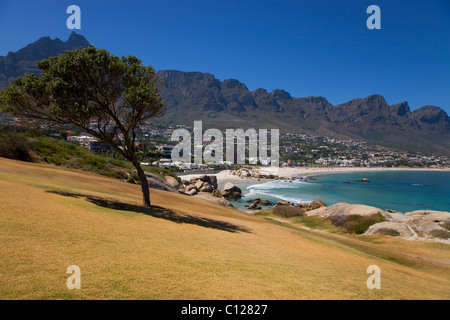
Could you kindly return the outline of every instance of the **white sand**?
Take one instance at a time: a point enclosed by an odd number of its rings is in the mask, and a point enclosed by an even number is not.
[[[226,182],[230,182],[234,184],[241,184],[250,181],[250,179],[244,179],[234,175],[230,174],[231,170],[223,170],[216,174],[201,173],[184,175],[179,175],[179,177],[183,180],[189,180],[194,177],[198,177],[204,175],[212,176],[216,176],[218,181],[218,184],[221,185],[225,184]]]
[[[359,167],[283,167],[279,168],[275,167],[264,167],[260,170],[263,174],[264,172],[282,177],[290,178],[303,177],[311,175],[331,173],[356,172],[388,171],[423,171],[450,171],[450,168],[445,168],[441,169],[437,168],[391,168],[377,167],[371,168],[363,167],[357,168]]]

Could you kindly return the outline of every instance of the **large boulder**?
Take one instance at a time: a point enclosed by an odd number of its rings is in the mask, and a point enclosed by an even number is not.
[[[391,235],[397,235],[400,237],[407,239],[417,239],[417,234],[405,223],[391,222],[385,221],[387,222],[383,222],[377,223],[369,227],[365,234],[372,235],[385,235],[391,233]]]
[[[196,195],[198,192],[196,188],[194,188],[190,189],[191,190],[184,192],[187,194],[191,196]]]
[[[386,210],[387,213],[386,218],[388,221],[395,222],[402,222],[407,223],[415,219],[413,219],[413,218],[404,214],[403,213],[390,210]]]
[[[199,179],[199,177],[193,177],[190,179],[190,183],[192,184],[195,184]]]
[[[230,182],[227,182],[224,186],[224,190],[222,191],[222,195],[224,198],[231,199],[239,199],[242,197],[242,193],[241,189]]]
[[[205,182],[199,179],[195,184],[195,187],[199,190],[201,189]]]
[[[166,175],[165,178],[165,179],[169,184],[175,188],[178,188],[180,186],[180,182],[176,179],[174,177]]]
[[[319,200],[315,200],[311,202],[310,207],[312,210],[327,206],[323,201]]]
[[[216,176],[208,176],[208,180],[207,181],[213,188],[214,189],[218,189],[218,181]]]
[[[327,207],[321,207],[314,210],[308,211],[308,216],[312,216],[317,215],[326,217],[335,216],[347,216],[354,215],[365,216],[369,217],[375,215],[379,213],[387,219],[387,214],[384,210],[374,207],[365,205],[355,204],[350,204],[343,202]]]
[[[207,192],[211,193],[213,190],[212,186],[208,183],[206,181],[199,190],[199,191],[203,192]]]
[[[450,219],[450,212],[437,211],[429,210],[416,210],[418,211],[409,212],[405,213],[405,215],[414,219],[431,220],[435,222],[443,222],[449,219]]]
[[[178,193],[178,189],[174,187],[165,179],[156,174],[149,172],[145,172],[149,185],[150,188],[152,188],[167,191]]]
[[[190,181],[185,180],[181,180],[181,183],[185,186],[189,185],[190,183],[191,185]]]
[[[196,189],[195,185],[191,184],[185,187],[185,192],[188,192],[192,190],[192,189]]]
[[[242,192],[240,188],[236,186],[232,183],[231,182],[227,182],[227,184],[226,182],[223,189],[224,191],[233,192],[237,192],[241,193]]]
[[[428,234],[434,230],[442,230],[442,228],[435,222],[431,220],[416,220],[411,223],[411,227],[420,235],[424,235]]]

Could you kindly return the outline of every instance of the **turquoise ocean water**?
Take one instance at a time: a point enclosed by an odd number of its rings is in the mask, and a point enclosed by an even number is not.
[[[404,212],[427,209],[429,210],[450,211],[450,171],[408,171],[380,171],[345,173],[324,174],[308,177],[304,180],[280,180],[261,183],[251,182],[239,185],[245,197],[233,203],[238,209],[243,209],[248,199],[259,198],[272,201],[285,200],[296,203],[303,202],[309,202],[319,199],[330,205],[340,202],[346,202],[354,204],[363,204],[378,207],[382,209],[390,209]],[[367,177],[371,182],[365,183],[357,181]]]

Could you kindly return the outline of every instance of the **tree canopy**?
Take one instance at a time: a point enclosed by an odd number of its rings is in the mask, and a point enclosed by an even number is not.
[[[151,66],[142,66],[142,61],[134,56],[118,57],[103,49],[98,49],[91,45],[87,48],[69,51],[59,56],[37,62],[41,75],[27,74],[13,81],[0,95],[0,108],[2,112],[12,114],[28,121],[50,124],[72,125],[81,128],[88,133],[106,143],[110,143],[120,154],[133,163],[141,180],[144,204],[150,206],[148,182],[135,154],[135,145],[138,127],[147,120],[162,114],[164,109],[159,92],[162,80]]]

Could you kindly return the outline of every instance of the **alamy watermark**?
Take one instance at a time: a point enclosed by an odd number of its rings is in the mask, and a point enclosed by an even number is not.
[[[372,275],[367,278],[366,284],[367,288],[371,290],[376,289],[381,289],[381,271],[378,265],[371,265],[367,268],[366,273]]]
[[[70,275],[67,279],[66,283],[67,287],[69,290],[76,289],[81,289],[81,271],[79,266],[75,265],[71,265],[67,268],[66,273]]]
[[[68,14],[72,14],[67,18],[66,22],[66,25],[69,30],[76,29],[81,29],[81,10],[79,6],[75,5],[70,5],[69,7],[68,5],[66,12]]]
[[[279,167],[279,129],[270,129],[270,147],[268,143],[268,136],[269,130],[265,129],[261,129],[257,130],[252,128],[246,130],[240,129],[226,129],[225,140],[221,130],[211,128],[203,132],[203,126],[202,121],[194,121],[193,137],[187,129],[181,128],[174,130],[170,139],[179,143],[173,148],[171,155],[172,162],[178,162],[191,163],[193,157],[194,163],[200,164],[203,163],[210,164],[217,163],[240,164],[250,164],[255,165],[259,164],[267,166]]]

